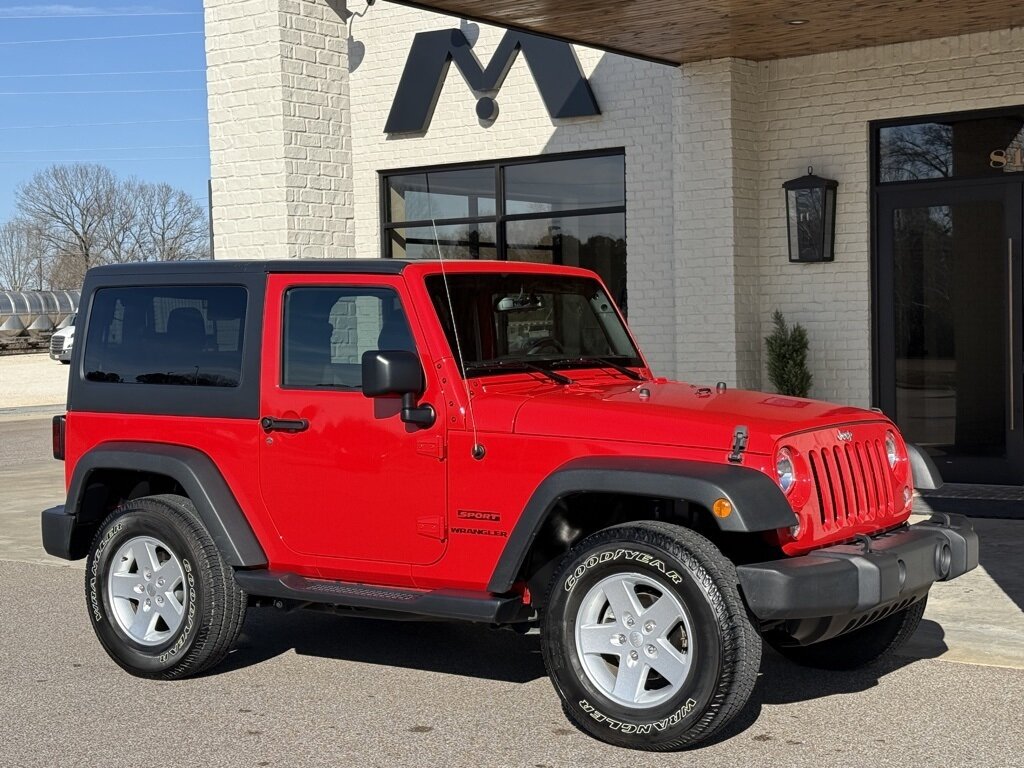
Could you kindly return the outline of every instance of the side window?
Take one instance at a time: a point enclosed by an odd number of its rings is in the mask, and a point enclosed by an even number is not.
[[[85,379],[95,382],[225,387],[238,387],[241,378],[243,333],[248,291],[240,286],[145,286],[99,289],[93,298],[84,353]]]
[[[361,388],[361,359],[364,352],[379,349],[416,351],[407,319],[395,291],[386,288],[292,287],[286,291],[284,305],[282,385],[287,388],[328,388],[357,390]]]

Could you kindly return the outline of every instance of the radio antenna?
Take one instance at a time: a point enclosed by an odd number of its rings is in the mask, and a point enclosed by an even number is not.
[[[479,441],[478,433],[473,404],[473,397],[468,382],[466,367],[451,293],[444,260],[440,246],[440,241],[435,218],[433,214],[429,178],[429,173],[425,173],[428,214],[431,222],[437,256],[439,263],[452,324],[452,330],[455,341],[456,350],[465,390],[467,414],[473,436],[473,446],[471,452],[472,457],[477,460],[481,460],[485,454],[485,449]]]

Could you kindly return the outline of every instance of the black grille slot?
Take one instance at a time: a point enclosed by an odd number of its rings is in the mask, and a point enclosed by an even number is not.
[[[895,511],[894,493],[890,480],[888,464],[882,443],[878,440],[869,440],[832,445],[808,451],[808,461],[817,499],[821,526],[827,530],[884,517]]]

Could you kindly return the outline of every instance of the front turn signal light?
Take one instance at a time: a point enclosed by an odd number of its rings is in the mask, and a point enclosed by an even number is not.
[[[729,517],[733,511],[733,505],[728,499],[720,498],[713,503],[712,510],[713,514],[718,518],[723,519]]]

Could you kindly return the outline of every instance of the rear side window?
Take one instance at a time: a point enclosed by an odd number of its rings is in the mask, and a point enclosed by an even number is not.
[[[85,379],[96,382],[218,387],[238,387],[241,378],[243,334],[248,291],[242,286],[154,286],[99,289],[94,296],[84,354]]]
[[[363,352],[381,349],[416,351],[406,317],[395,292],[388,288],[298,287],[289,289],[285,295],[282,385],[289,388],[361,389],[361,360]]]

